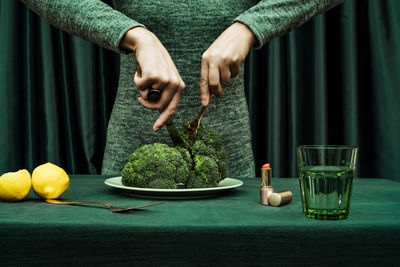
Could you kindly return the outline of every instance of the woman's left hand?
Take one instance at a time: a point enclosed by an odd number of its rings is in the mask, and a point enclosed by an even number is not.
[[[218,97],[222,95],[223,93],[222,87],[228,84],[231,77],[237,76],[239,72],[241,64],[245,59],[250,49],[257,41],[256,37],[248,27],[241,23],[235,22],[221,34],[203,54],[201,67],[200,88],[201,102],[202,106],[207,106],[209,102],[210,93]]]

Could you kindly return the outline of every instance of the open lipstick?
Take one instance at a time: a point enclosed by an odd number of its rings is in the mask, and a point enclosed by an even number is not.
[[[260,204],[265,206],[269,205],[268,199],[273,192],[272,183],[272,170],[269,163],[262,165],[261,172],[261,179],[262,181],[260,189]]]

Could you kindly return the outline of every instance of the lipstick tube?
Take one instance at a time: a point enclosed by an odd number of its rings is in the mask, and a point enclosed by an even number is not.
[[[269,205],[269,201],[268,200],[270,196],[273,192],[272,183],[272,170],[269,163],[262,165],[261,172],[261,179],[262,181],[260,189],[260,204],[265,206]]]
[[[286,191],[276,192],[278,193],[273,193],[270,195],[268,201],[270,206],[271,205],[277,207],[277,206],[281,206],[287,204],[292,200],[293,196],[292,192],[287,190]]]

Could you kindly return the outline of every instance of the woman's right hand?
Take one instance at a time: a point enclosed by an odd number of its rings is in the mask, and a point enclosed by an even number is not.
[[[141,94],[138,100],[141,105],[149,109],[160,111],[160,115],[153,127],[154,132],[158,130],[167,123],[174,113],[179,103],[185,85],[179,73],[168,52],[159,40],[153,33],[142,27],[136,27],[131,29],[126,33],[121,41],[121,48],[135,52],[137,61],[141,68],[142,74],[135,73],[134,81]],[[155,103],[147,100],[148,88],[156,89],[162,92],[160,100]]]

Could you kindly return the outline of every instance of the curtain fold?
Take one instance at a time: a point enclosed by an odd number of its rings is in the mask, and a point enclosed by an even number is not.
[[[248,99],[257,172],[263,163],[270,162],[276,177],[297,177],[295,147],[302,144],[343,144],[359,146],[358,177],[376,177],[400,180],[400,171],[396,164],[400,161],[400,74],[400,1],[392,0],[346,0],[343,4],[317,17],[285,36],[274,39],[261,49],[251,51],[246,62],[246,95]],[[0,173],[26,168],[31,171],[38,165],[49,161],[61,166],[69,173],[100,173],[105,142],[106,128],[116,92],[119,72],[119,57],[114,53],[56,29],[40,18],[18,1],[2,0],[0,7]]]

